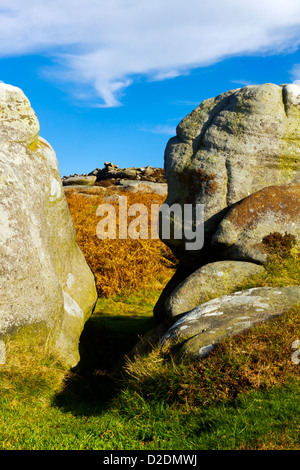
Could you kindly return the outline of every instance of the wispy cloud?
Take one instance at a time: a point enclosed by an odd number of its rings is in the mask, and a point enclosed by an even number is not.
[[[200,104],[199,101],[185,100],[178,100],[173,102],[173,104],[177,106],[192,106],[194,107],[199,105]]]
[[[148,132],[155,134],[159,134],[163,135],[172,136],[176,135],[176,126],[166,125],[155,125],[157,126],[149,127],[144,127],[140,128],[141,131]]]
[[[259,84],[248,80],[240,79],[234,79],[236,80],[231,80],[231,83],[236,84],[242,86],[257,85]]]
[[[291,77],[294,83],[299,84],[300,84],[300,64],[295,64],[291,72]]]
[[[152,80],[165,80],[187,73],[194,68],[208,65],[237,54],[266,53],[289,51],[300,44],[300,0],[236,0],[212,0],[208,2],[197,0],[186,0],[183,5],[182,0],[152,0],[148,2],[139,0],[52,0],[48,2],[41,0],[0,0],[0,58],[30,54],[42,54],[52,59],[54,65],[42,72],[49,79],[71,84],[67,88],[75,91],[77,97],[88,97],[101,106],[110,107],[119,106],[125,89],[134,83],[136,77]]]

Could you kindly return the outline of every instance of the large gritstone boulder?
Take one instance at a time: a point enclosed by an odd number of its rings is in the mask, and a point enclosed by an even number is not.
[[[185,250],[185,237],[177,238],[171,236],[164,240],[171,248],[180,261],[188,266],[196,268],[213,259],[210,241],[219,223],[232,205],[253,193],[267,186],[286,184],[299,181],[300,147],[300,85],[285,85],[266,84],[255,86],[247,86],[243,88],[226,92],[214,98],[205,100],[193,111],[181,121],[177,128],[177,135],[168,142],[165,152],[165,171],[168,184],[168,196],[165,202],[170,206],[177,203],[182,207],[186,204],[204,204],[205,234],[204,250]]]
[[[24,337],[26,341],[44,343],[52,350],[58,353],[64,363],[70,366],[76,365],[79,360],[78,343],[85,322],[91,314],[97,298],[97,294],[93,275],[76,243],[76,233],[63,190],[55,153],[51,146],[39,135],[39,125],[38,120],[28,100],[20,89],[1,83],[0,88],[0,229],[0,341],[3,350],[7,338]]]
[[[253,275],[260,273],[265,269],[257,264],[238,261],[228,261],[226,260],[208,264],[198,269],[177,286],[167,299],[164,305],[164,309],[161,313],[161,320],[173,323],[177,317],[191,310],[211,298],[219,297],[225,294],[233,292],[241,283]]]

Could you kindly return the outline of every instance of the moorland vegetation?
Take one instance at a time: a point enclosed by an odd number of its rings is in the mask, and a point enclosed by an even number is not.
[[[90,198],[69,195],[68,202],[77,232],[77,241],[96,278],[99,297],[94,313],[87,323],[81,339],[81,365],[73,370],[66,370],[57,357],[49,357],[41,347],[8,342],[7,348],[9,361],[0,370],[0,400],[1,404],[0,427],[0,449],[92,449],[193,450],[206,449],[299,449],[299,420],[300,364],[292,361],[292,344],[300,338],[300,306],[296,306],[287,312],[240,335],[223,341],[208,357],[198,362],[184,361],[180,363],[156,347],[150,352],[136,359],[129,359],[127,355],[140,336],[154,326],[153,309],[162,289],[174,272],[176,261],[166,246],[159,240],[100,240],[96,235],[96,226],[99,220],[95,212],[103,196]],[[297,285],[300,279],[299,254],[291,247],[281,252],[274,250],[264,272],[254,276],[240,287]],[[128,194],[128,204],[160,202],[158,195]]]

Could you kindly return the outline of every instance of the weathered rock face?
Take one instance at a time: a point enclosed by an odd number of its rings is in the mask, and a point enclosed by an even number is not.
[[[77,185],[92,186],[96,181],[96,176],[90,175],[86,176],[77,176],[71,177],[63,181],[65,187],[66,186]]]
[[[0,337],[2,344],[13,335],[28,335],[28,341],[44,341],[50,348],[58,353],[67,365],[73,366],[79,361],[78,342],[85,322],[93,310],[97,297],[94,277],[76,243],[76,233],[63,190],[55,153],[49,144],[39,136],[39,125],[38,120],[28,100],[20,89],[4,84],[0,84],[0,215],[1,221],[0,234]]]
[[[89,199],[100,196],[104,195],[106,191],[106,188],[102,187],[92,186],[93,187],[77,185],[79,186],[75,186],[71,185],[69,186],[65,186],[63,189],[66,196],[74,195],[78,195],[81,197],[85,197]]]
[[[205,302],[210,298],[220,297],[225,294],[233,292],[241,283],[251,276],[260,273],[264,268],[253,263],[238,261],[226,261],[210,263],[197,270],[189,276],[181,283],[177,286],[165,302],[164,308],[164,312],[161,312],[161,318],[164,321],[168,320],[172,322],[176,321],[176,317],[185,313]]]
[[[168,184],[168,196],[165,202],[170,205],[178,203],[182,206],[187,203],[204,204],[205,216],[205,233],[206,247],[218,224],[232,204],[267,186],[282,184],[299,181],[300,151],[300,85],[282,85],[266,84],[229,91],[214,98],[203,101],[202,104],[181,121],[177,128],[177,135],[168,142],[165,153],[165,171]],[[184,263],[197,265],[196,260],[201,258],[208,249],[195,252],[188,252],[184,250],[185,239],[171,239],[165,242],[170,245],[177,257]]]
[[[145,181],[136,181],[124,180],[120,180],[117,187],[120,186],[127,190],[128,191],[132,192],[145,193],[153,193],[158,194],[163,196],[167,196],[168,191],[167,188],[167,184],[165,183],[160,183]]]
[[[227,259],[244,260],[263,264],[268,259],[268,246],[264,242],[264,238],[270,234],[277,232],[284,237],[285,233],[292,235],[295,239],[296,246],[300,246],[300,183],[296,184],[271,186],[254,193],[241,201],[230,210],[220,223],[217,231],[212,238],[212,243],[219,251],[221,256]]]
[[[237,292],[217,298],[202,304],[181,317],[164,335],[161,340],[161,346],[166,349],[175,347],[183,355],[187,355],[197,359],[206,356],[216,344],[228,337],[232,336],[252,327],[255,323],[265,321],[275,316],[283,313],[296,304],[300,302],[300,286],[291,286],[293,287],[271,288],[267,287],[255,288]]]
[[[300,86],[266,84],[229,91],[212,99],[207,100],[181,121],[177,128],[177,135],[168,142],[165,153],[165,169],[168,186],[168,196],[165,202],[170,206],[177,203],[183,208],[185,204],[204,204],[204,247],[199,250],[187,250],[185,237],[162,239],[169,245],[180,262],[176,273],[166,286],[154,308],[154,318],[165,328],[175,323],[164,337],[164,344],[184,344],[182,351],[188,349],[191,355],[199,356],[199,349],[205,351],[229,334],[239,333],[243,323],[249,326],[299,302],[299,287],[263,291],[251,290],[244,294],[223,295],[234,292],[247,277],[260,271],[270,255],[278,251],[287,254],[293,245],[299,250],[300,233]],[[258,305],[253,292],[268,299],[261,310]],[[173,223],[182,231],[182,221],[174,216]],[[249,317],[246,322],[235,321],[237,315]],[[215,299],[210,303],[206,303],[208,297]],[[161,225],[167,221],[166,216]]]

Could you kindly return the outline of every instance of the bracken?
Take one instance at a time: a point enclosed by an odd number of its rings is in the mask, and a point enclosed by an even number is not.
[[[102,240],[97,237],[96,228],[100,220],[96,213],[97,208],[100,204],[107,203],[102,195],[89,197],[75,192],[69,191],[66,196],[77,233],[77,242],[95,276],[99,296],[106,296],[117,294],[132,293],[135,289],[146,288],[155,285],[161,288],[173,274],[176,261],[170,250],[158,239],[138,239],[114,240],[110,239]],[[128,206],[136,203],[145,204],[149,215],[151,204],[160,204],[164,203],[164,197],[153,193],[145,194],[120,191],[120,195],[127,197]],[[109,203],[115,207],[118,216],[118,197],[109,199]],[[128,217],[128,224],[135,218]],[[112,194],[119,194],[115,189]],[[105,197],[111,194],[107,191]],[[117,231],[118,229],[118,217],[117,218]]]

